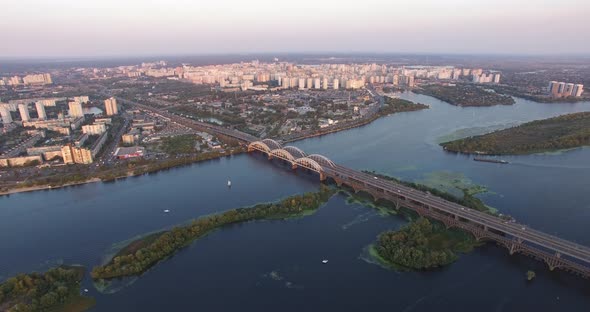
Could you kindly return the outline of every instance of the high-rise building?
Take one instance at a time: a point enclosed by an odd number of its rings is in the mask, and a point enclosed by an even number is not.
[[[30,120],[30,117],[27,104],[19,104],[18,107],[20,113],[21,119],[24,122],[26,122]]]
[[[303,78],[299,78],[298,85],[299,90],[301,90],[305,89],[305,79]]]
[[[554,95],[556,95],[558,94],[559,86],[559,82],[555,81],[552,81],[549,83],[548,92]]]
[[[109,116],[118,114],[118,108],[116,99],[113,97],[112,97],[106,100],[105,101],[106,115]]]
[[[307,89],[312,89],[313,87],[313,78],[307,78],[306,85]]]
[[[81,103],[85,103],[89,102],[89,96],[76,96],[78,97],[74,97],[73,100],[75,102]]]
[[[102,123],[100,123],[98,124],[86,125],[82,126],[82,131],[84,134],[93,135],[99,135],[105,132],[106,130],[106,125]]]
[[[558,91],[557,93],[561,95],[563,92],[564,94],[565,88],[565,82],[559,82],[558,85]]]
[[[52,82],[51,75],[47,73],[45,74],[41,74],[27,75],[22,78],[23,83],[26,85],[45,84],[51,84]]]
[[[322,84],[322,88],[325,90],[329,89],[328,88],[328,80],[327,78],[323,78]]]
[[[333,88],[334,90],[338,90],[339,88],[339,80],[337,79],[333,79]]]
[[[319,78],[315,78],[314,81],[314,89],[320,89],[321,87],[320,80]]]
[[[9,107],[1,106],[0,107],[0,114],[2,118],[4,125],[6,125],[10,123],[12,123],[12,119],[10,111],[8,108]]]
[[[82,104],[78,102],[69,102],[69,115],[72,117],[83,117],[84,115],[82,107]]]
[[[493,80],[494,83],[499,83],[500,81],[500,77],[501,77],[500,73],[494,73]]]
[[[415,85],[414,76],[409,76],[408,79],[408,87],[413,88]]]
[[[565,86],[564,93],[563,91],[563,96],[572,96],[574,87],[574,84],[572,83],[566,83]]]
[[[44,120],[47,119],[47,118],[44,106],[42,102],[37,102],[35,103],[37,114],[38,112],[38,117],[40,120]]]
[[[584,86],[581,84],[576,84],[573,89],[572,95],[576,97],[580,97],[582,94],[584,90],[583,89]]]

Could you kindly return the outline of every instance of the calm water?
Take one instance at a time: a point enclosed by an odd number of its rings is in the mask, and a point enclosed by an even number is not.
[[[387,270],[363,260],[363,250],[382,231],[406,224],[402,218],[380,216],[373,209],[357,204],[347,204],[345,195],[336,195],[314,215],[297,220],[248,223],[216,231],[148,272],[133,284],[114,294],[104,295],[97,292],[88,277],[83,284],[99,302],[93,311],[179,311],[192,310],[215,311],[249,311],[272,310],[293,311],[386,309],[396,311],[430,311],[437,309],[464,311],[586,311],[590,303],[590,283],[565,273],[547,271],[542,264],[520,256],[509,256],[505,250],[490,244],[462,257],[454,264],[440,271],[425,273],[399,273]],[[99,263],[111,244],[148,232],[171,226],[201,215],[278,199],[296,193],[318,190],[317,177],[293,173],[256,156],[241,155],[112,183],[96,184],[0,197],[0,280],[22,271],[43,270],[57,263],[79,263],[91,267]],[[590,241],[586,227],[590,220],[590,149],[580,149],[555,155],[504,157],[512,163],[507,165],[474,162],[467,157],[444,153],[437,145],[438,140],[453,133],[471,133],[576,111],[590,111],[590,103],[566,104],[541,104],[520,100],[513,106],[482,108],[458,108],[428,97],[407,93],[400,97],[432,105],[430,110],[393,115],[361,128],[295,143],[306,151],[324,154],[336,161],[354,168],[376,170],[410,180],[428,180],[432,173],[444,172],[460,175],[488,188],[490,192],[481,196],[486,203],[534,227],[588,245]],[[524,273],[530,269],[537,271],[537,278],[531,283],[526,283]],[[229,175],[233,183],[231,190],[225,186]],[[321,259],[329,259],[329,264],[322,264]]]

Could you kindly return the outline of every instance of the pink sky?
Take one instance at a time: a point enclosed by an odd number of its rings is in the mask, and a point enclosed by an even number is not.
[[[214,1],[192,0],[83,0],[20,0],[6,1],[0,7],[0,57],[93,56],[265,52],[391,52],[549,54],[561,53],[590,54],[590,40],[584,40],[590,30],[590,1],[574,0],[547,1],[543,0],[497,0],[493,1],[439,0],[388,1],[368,0],[354,2],[309,0],[218,0]]]

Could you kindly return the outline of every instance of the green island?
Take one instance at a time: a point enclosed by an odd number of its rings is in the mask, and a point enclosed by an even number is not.
[[[441,144],[446,151],[469,154],[488,154],[495,155],[518,154],[528,154],[575,148],[590,145],[590,112],[582,112],[580,113],[569,114],[542,120],[538,120],[530,122],[511,128],[495,131],[487,134],[446,142]]]
[[[397,231],[387,231],[380,234],[376,242],[369,246],[369,255],[380,263],[387,267],[402,271],[413,270],[427,270],[445,266],[452,263],[458,259],[458,253],[466,253],[481,245],[470,233],[455,228],[447,229],[442,223],[422,217],[416,218],[416,214],[412,211],[401,207],[400,212],[411,220],[409,224]],[[479,211],[494,214],[493,210],[487,206],[478,198],[474,196],[482,187],[474,187],[470,188],[464,187],[458,188],[464,193],[462,198],[453,194],[421,184],[400,180],[390,176],[370,171],[363,171],[379,178],[396,182],[434,195]],[[388,207],[377,207],[383,209],[392,209]]]
[[[161,261],[167,258],[199,238],[218,228],[232,224],[265,219],[282,219],[303,216],[313,213],[337,191],[333,188],[322,186],[321,191],[288,197],[278,202],[259,204],[249,208],[242,208],[234,209],[217,214],[207,216],[196,219],[186,226],[177,226],[172,229],[153,234],[132,242],[121,250],[105,265],[94,267],[91,273],[92,278],[96,280],[106,280],[129,276],[139,275]]]
[[[85,268],[80,266],[62,266],[48,270],[44,273],[40,273],[20,274],[5,281],[0,285],[0,311],[44,311],[55,312],[59,311],[74,312],[84,311],[95,305],[95,299],[80,295],[80,282],[84,276]]]
[[[455,86],[431,85],[425,85],[418,89],[415,89],[414,92],[434,97],[450,104],[458,106],[474,106],[476,107],[500,105],[511,105],[515,103],[514,99],[510,96],[500,94],[493,91],[489,91],[479,86],[468,84],[459,84]]]
[[[396,231],[387,231],[380,234],[376,243],[370,246],[370,253],[382,263],[399,270],[425,270],[438,268],[452,263],[458,259],[457,253],[466,253],[471,251],[475,247],[482,243],[476,241],[475,238],[468,233],[457,229],[446,229],[442,224],[429,221],[427,218],[420,217],[416,220]]]

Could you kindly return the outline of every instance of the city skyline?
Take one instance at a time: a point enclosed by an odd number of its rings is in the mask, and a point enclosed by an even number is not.
[[[590,4],[577,0],[569,0],[558,3],[549,1],[497,1],[493,3],[476,3],[472,1],[456,0],[441,2],[425,0],[399,4],[370,0],[354,6],[301,0],[292,4],[284,4],[266,0],[256,0],[245,3],[233,0],[198,3],[181,0],[170,3],[160,0],[145,3],[141,1],[83,1],[60,0],[47,3],[36,0],[26,0],[4,6],[0,14],[0,26],[6,29],[18,27],[19,31],[7,31],[0,33],[0,41],[4,43],[0,53],[0,58],[111,57],[125,56],[250,53],[328,53],[332,52],[487,54],[590,54],[590,43],[581,39],[580,33],[589,26],[585,16],[590,9]]]

